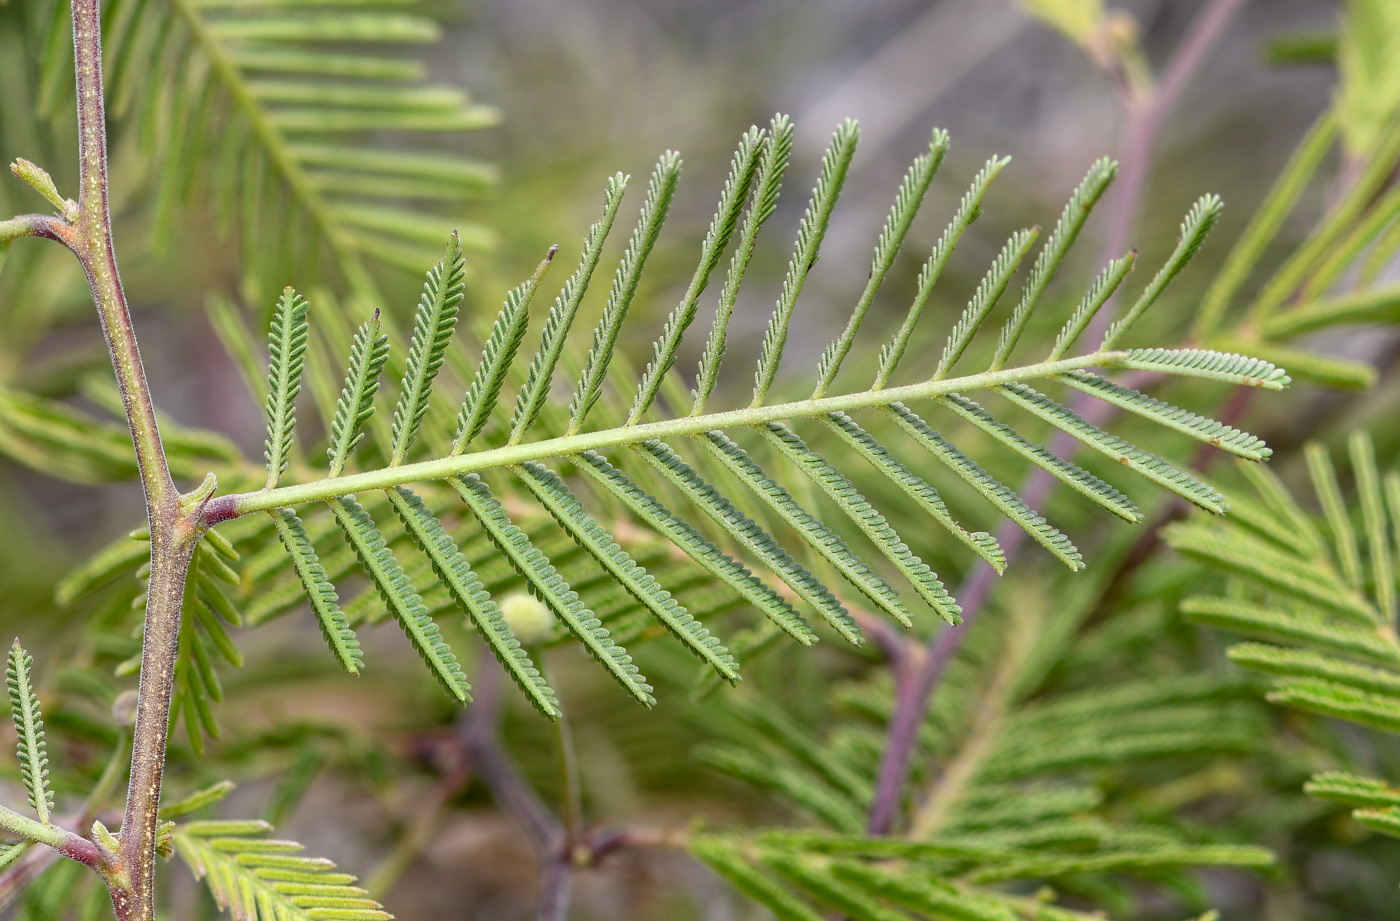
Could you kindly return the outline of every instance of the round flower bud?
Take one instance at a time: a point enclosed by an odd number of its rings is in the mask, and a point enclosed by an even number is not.
[[[553,620],[545,604],[534,597],[523,592],[514,592],[500,599],[499,607],[507,624],[521,644],[528,647],[547,639],[552,631]]]

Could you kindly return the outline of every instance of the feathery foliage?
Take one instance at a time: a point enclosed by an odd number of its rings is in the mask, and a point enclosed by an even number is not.
[[[949,140],[946,132],[935,129],[928,152],[917,158],[906,173],[876,245],[869,280],[841,335],[830,344],[822,356],[819,366],[817,386],[812,398],[821,398],[830,387],[852,345],[856,335],[885,277],[892,267],[938,168],[947,152]]]
[[[467,680],[432,619],[452,609],[466,616],[542,714],[558,716],[557,701],[506,622],[480,565],[497,572],[488,545],[514,573],[499,586],[522,585],[559,621],[555,641],[571,634],[635,700],[650,705],[653,691],[612,631],[631,637],[648,617],[726,681],[738,681],[739,661],[700,613],[748,602],[779,632],[808,645],[818,637],[803,615],[810,612],[853,645],[863,638],[839,591],[820,582],[814,572],[827,569],[873,609],[908,627],[925,610],[957,624],[960,610],[938,577],[843,469],[844,458],[810,447],[799,426],[836,437],[833,447],[857,454],[926,516],[1000,570],[1005,558],[988,533],[964,529],[931,483],[892,450],[873,426],[905,434],[1073,570],[1085,563],[1071,540],[908,405],[922,400],[990,436],[993,447],[1048,470],[1093,502],[1132,522],[1141,515],[1118,488],[1049,452],[966,396],[983,390],[1116,458],[1128,469],[1219,513],[1226,508],[1214,491],[1182,470],[1096,427],[1024,383],[1033,380],[1078,389],[1154,422],[1262,461],[1269,451],[1254,437],[1125,388],[1086,370],[1136,367],[1276,390],[1288,377],[1267,362],[1202,350],[1103,349],[1065,358],[1092,313],[1124,280],[1132,258],[1114,261],[1069,319],[1049,360],[1010,368],[1010,353],[1112,176],[1113,163],[1097,161],[1077,188],[1028,277],[985,371],[953,376],[1033,246],[1035,231],[1017,232],[994,263],[955,325],[933,375],[906,385],[895,378],[932,287],[1005,160],[994,157],[979,173],[926,263],[910,315],[881,354],[876,383],[867,391],[836,392],[831,388],[905,240],[948,144],[940,131],[906,174],[876,245],[871,274],[844,330],[821,357],[814,396],[803,402],[771,402],[786,336],[853,159],[857,137],[854,122],[840,126],[824,159],[759,357],[754,398],[746,408],[712,411],[729,319],[761,228],[774,211],[792,142],[792,124],[780,117],[742,135],[689,286],[666,321],[639,379],[614,359],[633,300],[677,189],[681,160],[669,152],[657,164],[564,413],[547,404],[577,316],[628,183],[623,176],[608,181],[602,218],[589,229],[578,266],[555,298],[527,372],[512,369],[528,333],[529,307],[555,251],[506,298],[475,366],[452,356],[464,258],[456,238],[425,281],[391,426],[374,423],[378,382],[389,363],[388,337],[376,313],[352,338],[348,371],[329,425],[327,478],[219,498],[230,516],[266,510],[293,561],[284,571],[305,589],[335,655],[354,674],[363,666],[351,626],[385,611],[359,599],[342,609],[334,585],[359,562],[382,601],[453,698],[467,700]],[[307,312],[290,293],[275,318],[269,398],[269,458],[292,452],[290,418]],[[734,250],[688,413],[644,422],[660,395],[684,394],[667,380],[712,274],[730,248]],[[1187,215],[1181,243],[1124,320],[1145,311],[1193,256],[1218,213],[1218,201],[1207,196]],[[650,564],[638,559],[598,510],[640,522],[690,562]],[[449,359],[469,382],[450,443],[429,408],[435,380]],[[493,473],[512,477],[512,496],[549,515],[558,530],[516,522],[522,513],[495,497],[487,481]],[[679,596],[698,571],[718,580],[698,612]],[[574,546],[599,568],[568,576],[557,554]],[[465,506],[467,525],[447,528],[440,517],[453,509],[442,480]],[[698,522],[652,493],[663,486],[696,510]],[[296,515],[289,510],[315,501],[329,506],[334,524],[319,524],[313,509]],[[317,544],[327,530],[343,532],[351,553]],[[311,378],[314,402],[330,406],[325,372]],[[496,412],[506,386],[518,387],[509,421]],[[405,533],[381,532],[386,503]],[[280,592],[262,611],[284,610],[292,595]],[[781,596],[766,578],[781,581],[791,595]],[[868,429],[855,417],[875,409]]]
[[[48,761],[42,713],[31,679],[32,658],[20,645],[17,638],[12,645],[7,664],[7,683],[12,717],[17,737],[17,752],[21,767],[21,772],[29,803],[42,823],[49,823],[53,805],[53,794],[48,782]]]
[[[1231,576],[1226,594],[1194,596],[1183,601],[1182,610],[1190,620],[1253,639],[1229,648],[1232,661],[1272,677],[1270,702],[1400,735],[1400,645],[1397,641],[1395,543],[1400,534],[1400,471],[1379,475],[1371,438],[1359,429],[1349,439],[1349,453],[1359,509],[1349,509],[1344,502],[1330,455],[1320,443],[1309,444],[1306,452],[1313,489],[1323,513],[1319,523],[1265,470],[1250,471],[1256,497],[1249,516],[1233,522],[1173,524],[1166,536],[1172,547]],[[1333,772],[1316,775],[1305,789],[1312,795],[1353,807],[1356,819],[1375,831],[1400,837],[1400,795],[1381,781]]]
[[[837,129],[823,159],[820,173],[808,207],[802,219],[793,255],[790,260],[780,296],[766,332],[755,377],[753,406],[762,405],[774,380],[782,355],[790,322],[808,273],[815,264],[836,203],[840,195],[860,136],[855,122],[848,120]]]
[[[267,295],[272,282],[294,268],[305,287],[328,268],[371,308],[382,300],[370,268],[379,263],[419,272],[467,203],[497,184],[495,167],[460,155],[431,151],[420,142],[391,150],[380,138],[475,131],[495,125],[499,115],[457,89],[425,83],[425,67],[401,51],[436,44],[443,28],[413,3],[294,0],[269,7],[173,0],[155,13],[145,0],[114,0],[104,8],[108,87],[113,121],[135,138],[152,177],[151,224],[156,246],[167,246],[187,217],[211,209],[223,235],[234,239],[251,293]],[[39,106],[53,119],[68,117],[61,101],[71,99],[73,67],[64,2],[35,4],[35,19],[47,18]],[[482,225],[457,222],[464,244],[477,251],[492,244],[492,234]]]
[[[693,413],[700,415],[718,383],[718,370],[726,347],[728,324],[762,224],[774,213],[791,153],[793,126],[786,116],[779,115],[774,118],[764,139],[751,203],[746,214],[739,242],[735,249],[720,297],[715,319],[698,370]]]
[[[265,453],[268,469],[268,488],[274,487],[287,468],[295,423],[295,402],[300,390],[309,327],[307,302],[291,288],[286,288],[279,299],[274,312],[268,339],[269,358],[266,414],[269,422]]]
[[[272,827],[261,820],[203,820],[177,824],[173,833],[174,851],[196,877],[204,882],[217,903],[237,921],[314,921],[318,919],[354,919],[358,921],[391,921],[392,917],[357,884],[354,875],[336,871],[336,865],[329,860],[300,856],[303,846],[294,842],[263,837]]]
[[[601,394],[601,388],[648,257],[655,245],[669,210],[679,180],[680,160],[676,153],[668,151],[660,159],[649,182],[646,199],[635,229],[616,271],[606,307],[594,331],[592,343],[569,409],[570,415],[569,434],[577,433]]]
[[[391,466],[402,463],[420,428],[434,380],[442,365],[448,345],[454,333],[460,305],[465,293],[465,258],[462,253],[458,236],[453,233],[444,258],[428,274],[416,316],[406,367],[393,417]]]
[[[788,806],[799,817],[794,827],[748,829],[740,832],[707,829],[686,839],[687,848],[739,890],[781,917],[816,919],[836,910],[848,917],[886,921],[921,917],[1011,920],[1134,916],[1132,891],[1174,878],[1177,894],[1192,890],[1182,883],[1196,867],[1262,867],[1273,861],[1267,850],[1199,836],[1189,827],[1132,805],[1137,772],[1193,776],[1193,767],[1221,753],[1239,756],[1262,750],[1266,725],[1246,690],[1202,676],[1076,681],[1077,691],[1057,692],[1050,674],[1087,640],[1082,631],[1105,581],[1064,575],[1062,591],[1028,585],[970,638],[919,731],[905,826],[878,838],[863,831],[880,767],[882,731],[895,710],[894,687],[883,673],[836,685],[817,724],[808,724],[773,699],[736,694],[695,714],[716,740],[701,750],[701,761]],[[1109,912],[1077,912],[1060,899],[1061,894],[1085,894]],[[1100,627],[1110,650],[1123,641],[1111,626]]]

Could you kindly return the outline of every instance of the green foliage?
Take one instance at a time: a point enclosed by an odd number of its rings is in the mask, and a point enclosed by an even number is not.
[[[1317,331],[1348,327],[1390,317],[1394,311],[1394,291],[1375,282],[1400,245],[1400,194],[1389,185],[1400,156],[1400,124],[1394,117],[1400,99],[1393,54],[1386,49],[1396,42],[1392,4],[1358,0],[1349,4],[1339,48],[1341,80],[1333,105],[1314,122],[1295,150],[1206,293],[1192,329],[1196,340],[1224,351],[1241,351],[1287,366],[1296,376],[1341,389],[1363,389],[1376,380],[1373,367],[1352,357],[1327,353],[1325,344],[1308,340]],[[1267,261],[1265,256],[1315,181],[1320,169],[1339,142],[1344,155],[1355,165],[1354,181],[1248,297],[1240,297],[1250,278]],[[1355,277],[1356,284],[1338,285],[1346,277]],[[1232,315],[1236,303],[1244,308]]]
[[[295,400],[300,391],[309,326],[307,302],[292,289],[287,287],[274,310],[268,341],[269,358],[266,414],[268,419],[268,434],[265,453],[268,469],[268,488],[274,487],[287,468],[295,421]]]
[[[787,117],[779,115],[773,120],[764,139],[751,203],[745,218],[740,239],[731,261],[711,332],[700,362],[695,393],[694,414],[700,414],[716,388],[720,361],[726,348],[728,326],[739,289],[753,253],[760,227],[775,212],[783,178],[790,158],[794,128]]]
[[[1225,594],[1186,598],[1181,608],[1190,620],[1264,641],[1240,643],[1229,650],[1232,661],[1272,677],[1271,702],[1400,735],[1400,644],[1396,638],[1395,540],[1400,534],[1400,472],[1388,472],[1382,485],[1370,436],[1359,430],[1350,438],[1349,451],[1359,509],[1347,508],[1327,449],[1316,442],[1307,447],[1308,470],[1323,514],[1319,523],[1265,470],[1252,471],[1255,497],[1246,515],[1228,522],[1171,525],[1166,538],[1174,548],[1232,576]],[[1309,794],[1356,807],[1355,818],[1375,831],[1400,837],[1400,802],[1382,781],[1334,772],[1317,775],[1306,787]]]
[[[354,919],[358,921],[375,921],[391,919],[350,874],[336,872],[335,864],[327,860],[300,856],[303,846],[298,843],[261,837],[272,828],[265,821],[193,821],[176,826],[173,837],[175,851],[196,877],[204,881],[218,904],[237,921],[315,921],[319,919]]]
[[[331,509],[350,546],[391,614],[400,624],[412,644],[444,689],[458,701],[469,701],[469,687],[455,656],[442,639],[422,600],[386,543],[369,513],[350,495],[329,502]]]
[[[924,197],[948,149],[948,137],[946,132],[935,130],[927,153],[916,158],[904,178],[876,245],[870,275],[865,288],[844,330],[823,353],[819,368],[819,380],[812,398],[821,398],[829,388],[852,345],[856,335],[885,277],[891,269],[921,205]]]
[[[421,426],[434,381],[444,361],[447,347],[455,330],[460,304],[465,295],[465,261],[457,234],[453,233],[444,258],[428,274],[417,312],[404,376],[399,388],[399,397],[393,415],[391,465],[402,463]]]
[[[765,335],[755,376],[753,407],[762,404],[774,380],[782,355],[790,322],[808,273],[815,264],[836,203],[839,198],[860,136],[855,122],[848,120],[837,129],[823,159],[820,173],[808,207],[802,219],[793,255],[789,262],[781,293]]]
[[[705,608],[729,609],[741,598],[804,645],[817,639],[795,606],[800,603],[853,645],[863,637],[840,595],[817,579],[813,566],[830,571],[873,607],[907,628],[926,610],[957,624],[960,610],[938,577],[831,454],[812,448],[796,427],[808,421],[862,457],[939,525],[999,568],[1005,561],[993,538],[960,526],[936,490],[851,414],[881,408],[874,421],[906,434],[1072,568],[1084,558],[1069,539],[906,404],[924,398],[993,437],[993,444],[1048,470],[1094,502],[1131,521],[1141,514],[1117,488],[1037,445],[962,394],[986,389],[1088,443],[1144,476],[1218,513],[1226,508],[1211,489],[1185,472],[1098,428],[1020,381],[1043,379],[1131,410],[1152,422],[1262,461],[1269,452],[1257,438],[1087,373],[1083,368],[1133,366],[1253,386],[1280,388],[1288,377],[1266,362],[1205,351],[1098,349],[1078,358],[1063,357],[1093,312],[1122,281],[1131,260],[1115,261],[1069,320],[1051,360],[1008,368],[1013,347],[1115,171],[1111,161],[1097,161],[1074,192],[993,346],[987,371],[951,377],[955,362],[968,358],[1036,233],[1018,232],[989,271],[950,334],[936,373],[921,382],[892,385],[923,304],[1004,160],[995,158],[980,172],[925,266],[911,313],[883,354],[873,390],[833,394],[831,386],[910,228],[948,142],[940,131],[903,179],[875,249],[870,276],[848,322],[818,363],[816,392],[808,402],[768,403],[800,291],[817,256],[855,151],[855,124],[840,127],[825,158],[759,358],[753,402],[745,409],[708,411],[726,338],[724,330],[761,225],[772,213],[791,144],[791,125],[781,117],[742,136],[687,292],[665,323],[640,379],[614,361],[626,320],[677,188],[681,160],[670,152],[659,161],[576,380],[567,414],[548,406],[548,394],[627,182],[619,176],[608,183],[602,219],[589,230],[578,267],[555,300],[527,373],[511,367],[527,336],[529,305],[553,256],[507,298],[474,365],[454,343],[464,257],[455,238],[425,284],[390,427],[374,424],[379,378],[391,360],[377,313],[353,336],[348,369],[329,427],[329,477],[219,499],[236,514],[267,510],[338,659],[353,674],[361,669],[352,624],[383,612],[357,602],[342,610],[334,587],[353,557],[441,683],[457,701],[467,700],[467,679],[432,621],[437,593],[467,617],[541,712],[557,717],[556,699],[512,633],[460,542],[485,540],[521,583],[632,697],[650,706],[652,688],[612,632],[635,633],[635,618],[647,616],[725,680],[738,681],[738,658],[680,597],[698,571],[685,563],[678,583],[650,571],[590,504],[642,522],[719,583],[702,597]],[[288,421],[306,314],[289,298],[275,319],[269,457],[291,451]],[[683,415],[684,391],[667,380],[712,273],[732,240],[734,252],[689,415]],[[1219,211],[1218,201],[1207,196],[1187,215],[1180,244],[1108,339],[1115,342],[1195,254]],[[548,530],[527,530],[486,481],[493,470],[512,475],[514,496],[543,511],[594,566],[580,586],[565,576]],[[304,512],[299,535],[288,508],[324,501],[353,552],[349,558],[317,547],[316,515]],[[429,398],[441,373],[466,382],[450,446]],[[457,494],[475,528],[445,528],[441,479]],[[710,535],[655,493],[659,487],[696,507]],[[497,418],[498,396],[509,383],[519,387],[510,422]],[[405,529],[403,537],[384,531],[374,509],[386,502]],[[324,369],[309,378],[314,404],[328,407]],[[722,539],[760,566],[758,575],[714,543]],[[784,599],[762,579],[764,571],[787,585],[796,599]],[[679,439],[695,448],[709,478],[673,444]],[[777,535],[790,534],[810,564],[797,561]],[[581,475],[586,494],[567,483],[570,470]],[[427,481],[421,498],[405,487]],[[656,412],[664,394],[670,416]],[[738,442],[747,429],[754,447]]]
[[[1337,58],[1342,77],[1337,109],[1348,149],[1356,154],[1372,152],[1384,136],[1388,124],[1400,109],[1400,67],[1397,63],[1397,54],[1400,50],[1400,19],[1394,6],[1381,0],[1350,0],[1337,45]]]
[[[1216,679],[1155,673],[1151,664],[1116,679],[1136,638],[1112,622],[1089,626],[1105,580],[1061,575],[1057,585],[1025,585],[990,613],[956,659],[917,735],[906,822],[889,836],[869,836],[864,831],[880,768],[884,733],[894,710],[896,689],[882,669],[835,686],[819,709],[787,692],[727,697],[696,712],[695,719],[716,738],[699,753],[703,762],[791,808],[794,827],[701,831],[686,839],[687,848],[739,890],[784,918],[820,918],[830,912],[882,921],[921,917],[1001,920],[1136,917],[1134,892],[1164,884],[1198,913],[1204,897],[1188,880],[1197,867],[1268,867],[1274,858],[1263,849],[1234,842],[1219,815],[1208,832],[1151,804],[1165,778],[1191,777],[1192,797],[1213,797],[1220,755],[1239,761],[1264,750],[1266,723],[1244,689]],[[1075,911],[1075,895],[1088,897],[1099,911]]]
[[[234,237],[251,297],[266,296],[273,280],[293,269],[307,289],[326,268],[371,307],[382,299],[370,269],[382,264],[418,271],[454,224],[470,248],[490,247],[493,237],[483,226],[459,221],[462,203],[478,197],[498,181],[492,166],[459,155],[436,151],[416,139],[405,149],[390,149],[383,139],[391,134],[421,137],[434,132],[467,133],[494,125],[498,114],[453,88],[425,83],[425,67],[397,49],[420,50],[441,38],[440,24],[411,5],[392,2],[326,4],[315,0],[295,0],[270,8],[169,0],[115,0],[104,9],[109,105],[115,123],[137,139],[151,174],[151,226],[157,248],[168,246],[190,217],[212,211],[223,234]],[[65,2],[35,4],[34,19],[48,19],[39,104],[53,120],[67,120],[73,70]]]
[[[49,823],[53,805],[53,793],[49,786],[47,754],[43,718],[31,678],[32,657],[22,648],[16,638],[9,653],[7,668],[7,683],[13,722],[17,737],[17,750],[24,785],[28,795],[29,803],[42,823]]]
[[[330,582],[300,518],[289,508],[272,515],[279,539],[289,554],[326,639],[337,658],[348,673],[356,676],[363,665],[360,645],[341,608],[335,588]]]
[[[668,151],[659,161],[651,177],[642,211],[627,248],[619,263],[604,311],[594,331],[593,339],[570,406],[569,434],[576,434],[601,394],[601,388],[648,257],[656,243],[674,196],[679,179],[680,161],[678,154]]]

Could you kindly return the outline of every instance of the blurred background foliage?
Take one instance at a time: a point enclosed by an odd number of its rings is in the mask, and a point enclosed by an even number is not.
[[[503,290],[527,275],[549,245],[576,246],[614,169],[642,176],[662,148],[686,155],[682,188],[634,309],[634,335],[649,336],[676,300],[737,136],[778,109],[795,116],[795,177],[811,175],[832,127],[847,115],[861,120],[863,145],[788,348],[812,362],[862,287],[872,240],[903,169],[938,124],[954,143],[908,246],[930,247],[971,177],[992,152],[1013,155],[930,308],[950,320],[1011,229],[1049,220],[1092,160],[1122,147],[1123,112],[1112,71],[1129,93],[1143,92],[1206,4],[1188,0],[1101,3],[1060,0],[532,0],[366,4],[330,23],[311,3],[127,0],[110,5],[116,239],[157,399],[173,424],[172,465],[190,482],[212,467],[228,483],[256,468],[263,421],[242,374],[283,284],[307,291],[321,324],[345,332],[377,306],[403,324],[449,226],[470,246],[466,329],[488,325]],[[1091,571],[1072,577],[1040,554],[1019,561],[946,679],[920,740],[911,807],[927,832],[966,842],[1084,853],[1143,841],[1262,845],[1280,854],[1275,868],[1037,873],[1076,905],[1134,919],[1176,918],[1217,906],[1231,920],[1399,919],[1400,847],[1298,792],[1314,770],[1360,761],[1398,777],[1395,745],[1273,710],[1225,656],[1226,639],[1182,620],[1176,604],[1218,577],[1060,491],[1042,511],[1093,553]],[[1174,246],[1178,218],[1202,191],[1222,193],[1228,209],[1210,244],[1150,321],[1152,341],[1173,344],[1193,334],[1270,356],[1302,378],[1287,397],[1238,407],[1244,426],[1267,439],[1284,482],[1303,482],[1302,441],[1341,442],[1353,427],[1370,427],[1384,467],[1395,464],[1397,266],[1400,26],[1393,2],[1247,2],[1192,79],[1158,140],[1132,241],[1153,265]],[[257,630],[232,628],[208,722],[190,720],[171,756],[170,784],[183,791],[232,777],[231,813],[259,817],[357,873],[403,919],[533,917],[539,855],[485,787],[478,741],[494,721],[527,782],[547,804],[560,798],[553,731],[507,688],[492,701],[493,668],[454,617],[443,621],[476,684],[477,703],[458,714],[388,631],[360,632],[374,666],[354,682],[334,670],[309,617],[272,617],[302,602],[275,587],[250,537],[230,598]],[[130,455],[85,284],[64,252],[15,246],[0,278],[0,620],[31,649],[65,772],[57,778],[60,806],[90,788],[121,734],[109,707],[132,682],[120,666],[134,653],[134,557],[90,555],[128,532],[141,517]],[[545,656],[572,725],[586,818],[597,825],[671,832],[787,826],[859,831],[890,705],[889,668],[872,652],[776,648],[747,663],[743,686],[691,702],[693,664],[639,627],[633,644],[663,703],[643,716],[570,647]],[[62,2],[0,2],[0,153],[39,161],[71,189],[74,142]],[[624,846],[576,875],[572,918],[759,918],[761,913],[695,860],[671,848]],[[1056,784],[1054,840],[1016,840],[1017,822],[976,817],[1011,782]],[[19,918],[103,917],[99,892],[56,866],[13,908]],[[734,350],[749,358],[783,275],[784,246],[762,247],[735,316]],[[1251,216],[1290,163],[1299,180],[1271,235],[1250,237]],[[915,288],[916,261],[898,263],[870,322],[892,326]],[[932,533],[914,549],[954,586],[971,565],[967,552]],[[207,897],[172,874],[172,918],[213,916]],[[1094,225],[1064,273],[1086,281],[1098,267]],[[795,226],[807,190],[794,178],[774,223]],[[1178,383],[1172,401],[1205,412],[1217,391]],[[19,183],[3,182],[0,214],[32,210]],[[1098,694],[1100,722],[1076,719],[1071,694]],[[1229,255],[1240,238],[1261,240],[1244,278]],[[1182,511],[1146,492],[1139,500],[1155,524]],[[1002,453],[987,468],[1013,484],[1025,470]],[[852,766],[849,776],[812,771],[831,762]],[[640,364],[648,341],[624,346]],[[1161,453],[1187,457],[1184,437]]]

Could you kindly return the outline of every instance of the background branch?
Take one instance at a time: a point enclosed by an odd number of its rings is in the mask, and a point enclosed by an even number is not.
[[[1196,19],[1165,69],[1163,78],[1149,98],[1128,105],[1118,185],[1113,197],[1101,261],[1117,257],[1125,250],[1146,191],[1146,180],[1162,127],[1180,99],[1182,92],[1247,0],[1212,0]],[[936,686],[985,606],[998,574],[990,565],[979,560],[956,593],[965,620],[960,627],[940,629],[918,656],[906,656],[906,667],[896,670],[896,697],[867,826],[870,833],[885,834],[890,831],[909,772],[918,731],[928,711]],[[1018,491],[1031,508],[1041,508],[1055,485],[1054,478],[1038,467],[1029,474]],[[995,535],[1009,564],[1024,545],[1027,536],[1014,522],[1004,521]],[[1095,425],[1112,415],[1112,408],[1076,392],[1068,405]],[[1088,342],[1100,341],[1113,317],[1112,302],[1097,313],[1085,337]],[[1048,449],[1061,457],[1073,456],[1079,444],[1068,434],[1056,430]]]

